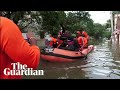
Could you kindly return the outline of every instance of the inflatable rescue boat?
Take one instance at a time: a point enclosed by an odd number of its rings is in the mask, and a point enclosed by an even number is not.
[[[94,49],[94,46],[93,45],[89,45],[88,48],[86,48],[81,51],[73,51],[67,50],[56,48],[52,48],[50,49],[46,48],[41,50],[41,57],[44,61],[45,60],[52,62],[72,62],[77,60],[81,60],[79,59],[84,57]]]

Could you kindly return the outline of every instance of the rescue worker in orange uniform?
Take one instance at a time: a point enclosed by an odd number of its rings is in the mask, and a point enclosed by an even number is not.
[[[53,35],[51,35],[50,38],[51,38],[49,44],[50,47],[53,48],[57,48],[57,38]]]
[[[88,36],[87,32],[85,32],[84,28],[80,28],[79,30],[79,34],[82,34],[87,40],[87,44],[89,41],[89,34]]]
[[[81,27],[78,32],[79,32],[79,34],[83,35],[83,38],[84,36],[87,40],[87,43],[86,48],[88,46],[89,42],[89,35],[85,32],[84,28]]]
[[[77,39],[78,43],[80,46],[80,50],[84,49],[82,48],[87,48],[87,40],[83,34],[79,34],[81,33],[78,31],[77,32]]]
[[[36,38],[35,38],[33,33],[31,32],[27,33],[27,37],[29,40],[30,44],[25,40],[24,39],[20,30],[16,24],[11,20],[7,18],[0,16],[0,79],[22,79],[22,76],[20,75],[5,75],[4,73],[4,69],[6,68],[10,68],[8,69],[13,70],[13,65],[12,67],[11,63],[15,63],[19,62],[21,64],[25,64],[30,68],[36,69],[38,67],[40,59],[40,50],[38,46],[37,48],[37,43]]]

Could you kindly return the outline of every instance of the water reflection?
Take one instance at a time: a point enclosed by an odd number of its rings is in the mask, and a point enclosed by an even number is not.
[[[88,56],[86,60],[80,60],[75,62],[67,63],[54,63],[43,61],[41,59],[41,62],[38,69],[43,69],[45,71],[44,76],[38,76],[26,77],[24,78],[39,79],[120,79],[120,46],[118,42],[115,42],[111,44],[110,41],[107,41],[105,42],[95,46],[95,48]]]
[[[115,42],[111,44],[107,41],[106,42],[100,45],[96,46],[96,50],[94,50],[94,52],[88,57],[92,57],[90,65],[91,63],[91,65],[95,64],[97,66],[90,68],[92,67],[86,69],[88,70],[92,73],[88,73],[87,75],[89,78],[98,79],[115,79],[120,78],[119,76],[120,74],[119,72],[115,72],[116,70],[119,71],[120,69],[119,70],[120,62],[120,53],[119,48],[120,50],[119,43]],[[94,63],[93,61],[94,59]]]

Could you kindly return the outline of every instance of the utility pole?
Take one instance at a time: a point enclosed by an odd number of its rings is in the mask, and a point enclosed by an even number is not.
[[[110,11],[111,17],[111,26],[112,34],[114,32],[114,28],[113,21],[113,11]]]
[[[110,38],[111,44],[114,39],[115,41],[115,36],[113,34],[114,30],[114,26],[113,15],[113,11],[110,11],[110,14],[111,18],[110,16],[111,20],[111,40]]]

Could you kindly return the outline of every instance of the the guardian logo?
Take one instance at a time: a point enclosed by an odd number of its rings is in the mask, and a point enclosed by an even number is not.
[[[13,70],[10,70],[10,68],[5,68],[4,70],[4,74],[7,75],[44,75],[44,71],[42,70],[33,70],[33,68],[27,68],[27,65],[25,64],[23,65],[18,62],[16,63],[11,63],[11,64],[13,68]]]

